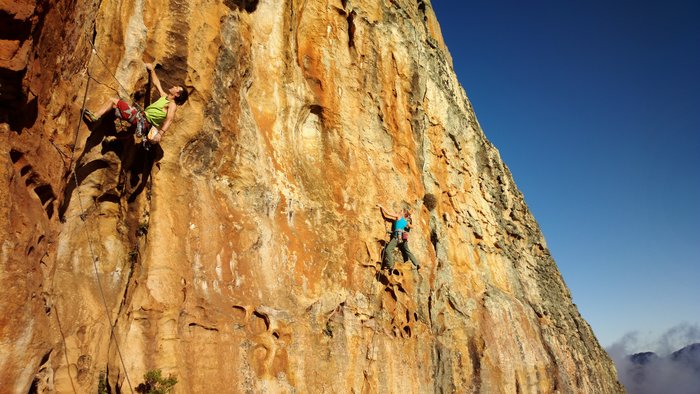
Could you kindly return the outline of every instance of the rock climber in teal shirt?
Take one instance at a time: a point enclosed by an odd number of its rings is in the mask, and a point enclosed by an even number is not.
[[[416,269],[420,269],[420,265],[409,249],[408,244],[408,232],[411,228],[411,215],[408,209],[403,210],[398,214],[388,211],[382,205],[377,205],[384,219],[388,221],[392,221],[392,225],[391,238],[385,249],[382,264],[382,268],[386,268],[390,270],[394,269],[393,254],[394,249],[398,246],[402,254],[404,261],[410,260]]]

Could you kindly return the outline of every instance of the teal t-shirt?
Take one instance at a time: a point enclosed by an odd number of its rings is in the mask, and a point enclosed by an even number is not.
[[[408,221],[403,216],[398,219],[399,220],[394,221],[392,231],[402,231],[407,227],[408,223]]]

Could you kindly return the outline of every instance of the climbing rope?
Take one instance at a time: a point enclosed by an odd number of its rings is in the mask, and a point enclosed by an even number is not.
[[[59,316],[58,308],[54,305],[55,313],[54,314],[56,318],[64,349],[64,356],[67,366],[71,365],[68,358],[68,350],[65,337]],[[70,368],[67,368],[67,373],[74,394],[78,394],[77,393],[73,380],[73,379],[70,373]]]
[[[100,56],[93,42],[88,38],[88,42],[92,48],[92,54],[97,57],[100,62],[104,68],[114,81],[120,86],[121,92],[117,89],[107,84],[100,81],[95,78],[88,72],[88,77],[97,83],[110,89],[117,93],[117,94],[121,100],[129,96],[129,92],[119,80],[113,72],[111,72],[109,67],[105,60]],[[132,101],[132,106],[143,112],[144,108],[137,103]],[[125,93],[127,95],[122,97],[121,93]]]
[[[93,240],[91,235],[87,228],[84,229],[87,237],[89,250],[98,287],[110,328],[110,338],[114,337],[117,351],[125,377],[131,392],[133,394],[134,390],[129,377],[121,350],[119,346],[119,340],[115,331],[115,324],[112,323],[112,318],[109,309],[97,266],[98,259],[95,255],[95,251],[93,245]],[[88,39],[92,50],[86,66],[86,71],[88,75],[80,111],[80,120],[78,121],[75,133],[75,140],[71,150],[71,154],[70,163],[73,168],[72,173],[74,180],[81,213],[85,211],[83,205],[76,168],[74,161],[76,148],[83,114],[85,110],[90,81],[94,80],[89,71],[93,55],[101,59],[93,43]],[[85,217],[81,215],[81,220],[85,222]],[[117,81],[121,87],[122,84]]]

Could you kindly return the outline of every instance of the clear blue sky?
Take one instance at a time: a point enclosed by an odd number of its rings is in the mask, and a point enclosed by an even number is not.
[[[634,1],[455,1],[432,1],[459,78],[475,108],[476,115],[488,138],[496,145],[544,233],[550,249],[581,313],[593,328],[602,345],[607,347],[630,331],[658,335],[681,322],[700,323],[700,0]]]

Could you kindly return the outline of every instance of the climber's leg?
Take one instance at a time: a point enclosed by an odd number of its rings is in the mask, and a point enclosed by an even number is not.
[[[394,266],[393,257],[393,252],[397,245],[397,238],[392,236],[390,242],[386,246],[384,252],[384,258],[382,264],[382,268],[387,268],[391,270]]]
[[[398,245],[401,252],[405,263],[406,260],[410,260],[413,265],[414,265],[416,269],[420,269],[420,265],[417,261],[415,257],[411,252],[408,245],[408,241],[405,241]]]

